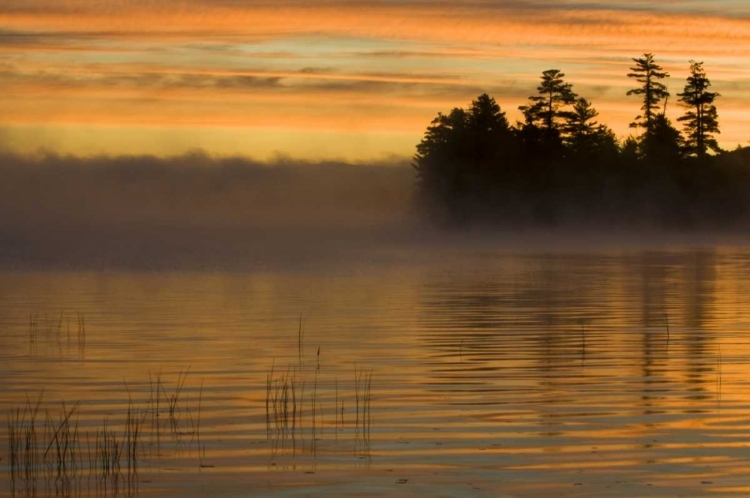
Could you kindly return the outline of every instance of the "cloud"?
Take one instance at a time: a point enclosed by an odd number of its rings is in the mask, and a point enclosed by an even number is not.
[[[0,4],[0,99],[2,124],[80,124],[164,126],[261,126],[340,130],[408,131],[417,137],[434,114],[464,104],[481,92],[490,92],[511,114],[535,90],[541,70],[560,66],[580,93],[592,99],[603,115],[625,106],[638,107],[623,95],[629,84],[625,76],[631,57],[652,50],[673,75],[671,88],[680,87],[688,59],[704,60],[716,85],[723,81],[725,98],[750,115],[749,92],[740,83],[750,78],[750,32],[747,14],[732,1],[602,2],[586,1],[397,1],[232,1],[226,0],[187,2],[180,0],[119,2],[30,0],[9,0]],[[723,123],[723,139],[744,133],[743,123]],[[627,121],[610,125],[625,128]]]
[[[655,9],[651,3],[585,2],[429,2],[410,1],[398,2],[316,2],[315,6],[302,1],[267,4],[260,2],[209,2],[205,3],[165,2],[131,2],[116,4],[85,1],[60,3],[47,0],[28,3],[6,2],[0,9],[0,18],[9,28],[45,32],[63,31],[84,33],[102,30],[137,39],[155,37],[258,40],[274,37],[309,35],[366,37],[406,40],[497,42],[534,37],[540,43],[563,36],[577,35],[571,29],[579,28],[588,30],[587,37],[601,35],[648,36],[650,29],[682,38],[686,28],[690,28],[691,38],[711,35],[719,39],[734,37],[747,40],[748,36],[744,28],[747,18],[740,17],[732,10],[727,16],[717,3],[698,11],[684,3],[671,3],[668,8]]]

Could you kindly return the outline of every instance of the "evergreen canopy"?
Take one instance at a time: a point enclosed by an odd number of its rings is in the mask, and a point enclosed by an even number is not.
[[[677,120],[684,124],[685,137],[672,124],[664,111],[669,93],[663,81],[669,75],[656,63],[653,54],[636,58],[628,76],[640,84],[627,94],[642,96],[641,113],[632,125],[644,129],[644,134],[619,141],[610,128],[597,122],[598,112],[586,98],[577,96],[559,68],[543,71],[536,95],[531,96],[527,104],[519,107],[526,120],[511,126],[497,102],[487,94],[482,94],[465,109],[456,108],[446,115],[439,113],[427,129],[414,157],[413,165],[416,171],[418,198],[452,220],[510,223],[515,226],[531,223],[553,223],[565,219],[614,221],[631,223],[640,219],[683,226],[700,222],[723,223],[750,216],[750,156],[742,149],[732,153],[721,151],[714,137],[719,131],[715,100],[720,94],[709,91],[710,83],[701,63],[692,62],[684,91],[678,95],[687,112]]]

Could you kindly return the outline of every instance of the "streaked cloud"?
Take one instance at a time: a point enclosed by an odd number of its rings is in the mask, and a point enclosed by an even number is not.
[[[512,120],[519,117],[517,109],[534,91],[541,71],[553,67],[563,69],[576,91],[594,101],[602,116],[620,135],[629,133],[627,125],[638,112],[639,102],[625,96],[630,58],[650,50],[672,75],[669,83],[673,94],[682,89],[689,59],[703,60],[716,89],[724,96],[718,102],[725,147],[744,141],[750,113],[750,6],[735,0],[646,2],[542,1],[373,1],[257,1],[223,0],[186,2],[181,0],[115,2],[83,0],[6,0],[0,7],[0,124],[20,138],[23,127],[69,127],[79,123],[132,130],[140,126],[180,129],[242,130],[253,136],[245,152],[252,154],[253,144],[286,130],[290,143],[279,150],[295,155],[310,152],[298,144],[324,130],[332,139],[321,149],[336,150],[336,134],[358,132],[365,142],[378,142],[380,136],[396,133],[416,143],[435,113],[464,105],[482,91],[494,95]],[[384,142],[382,153],[412,154],[401,139],[391,150]],[[670,104],[670,115],[678,116],[680,107]],[[139,152],[160,153],[157,145]],[[30,139],[26,150],[41,145]]]

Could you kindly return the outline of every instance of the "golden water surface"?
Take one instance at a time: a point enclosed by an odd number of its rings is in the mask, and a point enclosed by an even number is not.
[[[750,491],[750,249],[729,248],[571,252],[457,251],[428,259],[411,255],[316,268],[272,269],[237,272],[199,271],[5,272],[0,281],[0,409],[4,414],[0,434],[0,496],[666,496],[747,495]],[[36,449],[41,461],[30,471],[11,465],[10,430],[28,430],[29,408],[39,401]],[[117,471],[104,472],[99,442],[104,425],[124,449],[128,406],[140,428],[131,462],[123,451]],[[72,431],[66,468],[60,469],[56,433],[68,412]]]

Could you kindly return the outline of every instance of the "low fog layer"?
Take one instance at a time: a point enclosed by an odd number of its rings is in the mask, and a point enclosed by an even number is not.
[[[270,165],[239,158],[214,158],[197,153],[165,159],[147,156],[78,158],[51,155],[35,157],[0,155],[0,209],[5,214],[0,222],[6,228],[53,228],[61,226],[90,227],[110,227],[114,226],[179,228],[226,227],[336,227],[381,225],[402,221],[409,216],[414,174],[407,162],[370,165],[349,165],[341,163],[307,163],[281,159]]]
[[[414,172],[407,161],[371,165],[332,163],[308,163],[285,160],[264,164],[238,158],[219,159],[197,154],[164,159],[149,157],[108,157],[86,158],[47,156],[25,157],[0,154],[0,268],[169,269],[309,268],[324,265],[356,265],[405,260],[411,263],[446,257],[451,261],[456,250],[479,256],[499,251],[591,250],[595,248],[631,248],[644,245],[710,246],[726,241],[744,244],[738,233],[674,232],[665,235],[659,229],[616,229],[570,223],[555,227],[463,226],[455,230],[419,217],[414,200]]]
[[[381,246],[412,232],[414,213],[412,198],[414,173],[407,160],[375,164],[311,163],[280,159],[269,165],[242,158],[215,158],[199,153],[169,158],[134,156],[84,158],[49,155],[29,157],[7,154],[0,156],[0,267],[80,268],[147,268],[254,267],[267,264],[287,265],[321,260],[336,261],[343,252],[358,254],[375,245]]]

